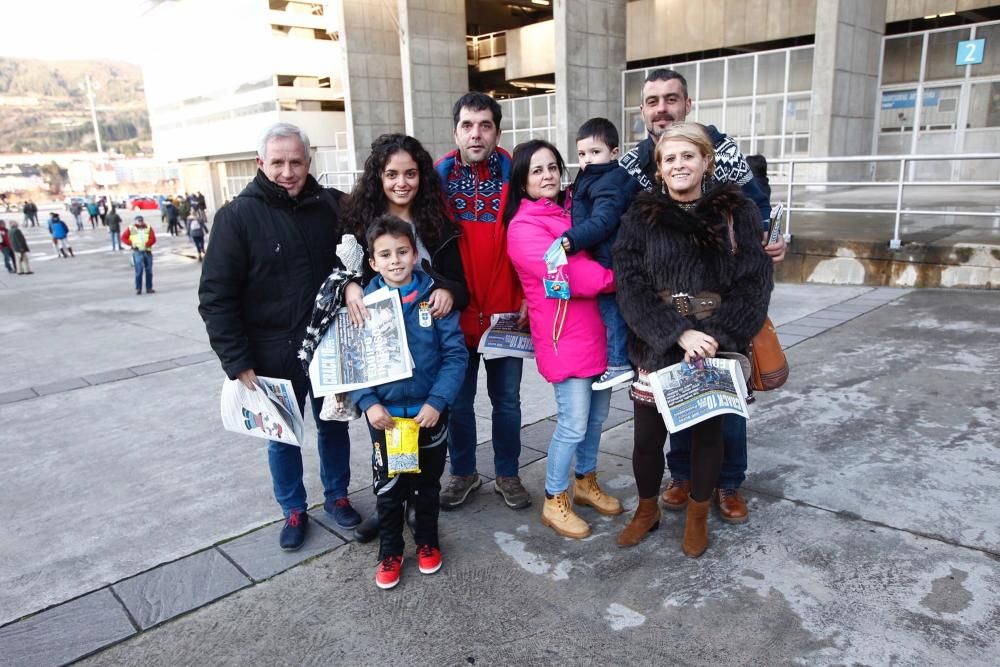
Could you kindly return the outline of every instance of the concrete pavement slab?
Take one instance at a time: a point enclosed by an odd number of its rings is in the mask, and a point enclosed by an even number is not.
[[[222,544],[217,547],[256,582],[263,581],[304,561],[337,548],[345,544],[344,540],[314,522],[310,525],[305,542],[299,550],[290,552],[277,548],[280,532],[285,523],[279,521]]]
[[[37,614],[16,624],[0,628],[0,664],[37,667],[62,665],[103,648],[134,634],[136,630],[130,621],[124,608],[108,589],[102,589]]]
[[[115,369],[86,376],[83,379],[91,385],[103,384],[136,377],[137,374],[130,369],[126,368]]]
[[[750,422],[762,437],[750,443],[751,486],[771,494],[862,516],[866,519],[1000,554],[1000,515],[993,501],[1000,473],[996,458],[1000,418],[996,397],[1000,384],[998,293],[967,291],[915,291],[890,305],[831,330],[792,349],[788,354],[792,374],[782,390],[758,394],[759,407]]]
[[[114,584],[113,589],[141,629],[146,629],[247,586],[252,582],[216,549],[208,549]]]
[[[809,336],[792,334],[790,333],[783,333],[780,331],[777,332],[779,342],[784,350],[795,345],[809,338]]]
[[[805,336],[809,337],[814,336],[824,331],[829,327],[819,326],[811,326],[799,323],[802,321],[796,321],[795,323],[782,325],[777,329],[778,333],[782,333]]]
[[[82,378],[70,378],[59,381],[31,387],[38,396],[45,396],[53,394],[60,393],[89,386],[88,382]]]
[[[24,400],[38,397],[38,394],[31,388],[17,390],[0,393],[0,405],[9,403],[13,403]]]
[[[149,363],[131,367],[128,369],[138,376],[152,374],[176,368],[177,366],[173,361],[168,359],[168,360]]]
[[[776,326],[795,320],[820,310],[826,307],[873,291],[871,287],[783,283],[777,283],[772,294],[769,310],[769,315]]]

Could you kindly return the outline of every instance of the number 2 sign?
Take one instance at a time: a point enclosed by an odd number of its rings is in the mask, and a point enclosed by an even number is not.
[[[970,40],[960,41],[957,46],[956,61],[956,66],[973,65],[982,63],[984,58],[985,43],[985,39]]]

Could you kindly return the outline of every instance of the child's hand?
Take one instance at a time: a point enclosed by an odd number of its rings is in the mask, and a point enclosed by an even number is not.
[[[392,417],[382,405],[377,403],[366,410],[366,416],[371,426],[379,430],[385,430],[393,428],[395,423]]]
[[[437,424],[440,417],[440,412],[430,405],[425,403],[414,418],[414,422],[422,428],[432,428]]]

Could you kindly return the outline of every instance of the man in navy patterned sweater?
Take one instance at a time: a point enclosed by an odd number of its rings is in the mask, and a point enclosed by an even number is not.
[[[657,68],[648,74],[643,85],[640,110],[647,130],[647,138],[619,159],[619,164],[631,177],[627,196],[633,197],[643,190],[651,190],[655,185],[655,146],[660,136],[672,123],[685,121],[693,101],[689,98],[686,79],[676,71]],[[731,523],[742,523],[748,519],[747,505],[739,492],[747,466],[746,420],[732,415],[726,415],[723,422],[724,455],[722,468],[718,482],[718,498],[722,520]],[[765,239],[767,222],[770,216],[770,202],[755,181],[751,170],[735,141],[712,126],[706,127],[715,149],[714,181],[720,183],[732,183],[740,186],[744,194],[757,205]],[[670,434],[670,445],[666,460],[672,479],[660,498],[667,510],[682,510],[688,502],[691,440],[690,430]],[[775,263],[782,261],[785,253],[785,240],[780,236],[778,242],[764,247]]]

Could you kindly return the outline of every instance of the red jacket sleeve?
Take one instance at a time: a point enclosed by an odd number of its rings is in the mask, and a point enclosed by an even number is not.
[[[131,246],[130,237],[130,228],[127,227],[121,235],[121,241],[126,245]]]
[[[156,237],[154,229],[150,225],[149,231],[148,248],[151,248],[156,242]]]

